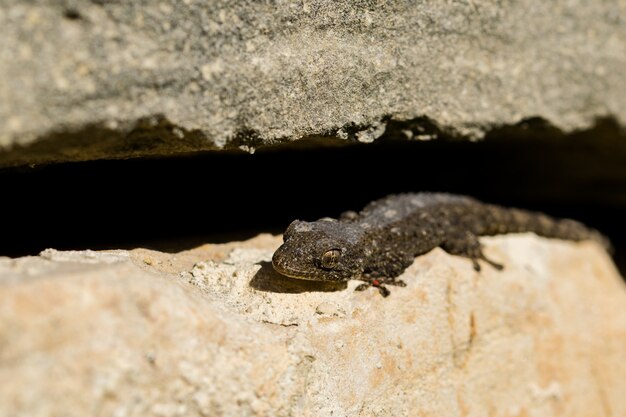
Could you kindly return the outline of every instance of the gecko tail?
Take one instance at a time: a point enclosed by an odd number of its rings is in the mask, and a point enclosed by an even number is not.
[[[598,243],[612,255],[615,249],[607,237],[597,230],[589,227],[578,221],[570,219],[557,219],[542,213],[534,212],[518,209],[509,209],[496,206],[491,206],[489,211],[491,218],[489,224],[503,224],[507,225],[507,229],[504,233],[514,233],[533,232],[540,236],[544,237],[562,239],[576,241],[591,240]],[[497,233],[487,233],[490,234],[497,234],[503,232],[498,231]]]
[[[598,230],[588,227],[582,223],[571,219],[554,219],[555,224],[552,228],[548,227],[545,231],[545,236],[550,237],[566,239],[576,241],[591,240],[599,243],[609,254],[614,254],[614,248],[610,240]],[[542,235],[540,230],[537,234]]]

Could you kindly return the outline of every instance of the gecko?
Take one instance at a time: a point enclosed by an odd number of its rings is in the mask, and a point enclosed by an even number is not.
[[[451,254],[468,258],[477,272],[481,270],[480,260],[501,271],[503,265],[485,256],[479,237],[511,233],[533,232],[539,236],[576,241],[594,240],[610,250],[610,242],[601,233],[574,220],[553,218],[542,213],[484,203],[471,197],[444,193],[428,193],[422,192],[391,195],[372,202],[359,212],[349,211],[342,214],[339,219],[325,218],[311,222],[296,220],[289,225],[283,235],[283,244],[273,253],[272,264],[276,272],[289,277],[307,280],[340,282],[354,279],[365,281],[355,289],[361,291],[371,287],[376,287],[384,298],[391,293],[386,285],[407,286],[398,276],[419,256],[439,247]]]

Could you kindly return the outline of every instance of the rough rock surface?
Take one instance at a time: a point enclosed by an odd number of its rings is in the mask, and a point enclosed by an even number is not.
[[[387,122],[413,120],[403,131],[408,139],[426,139],[421,121],[435,122],[442,130],[475,139],[493,127],[510,125],[531,117],[540,117],[564,131],[591,127],[597,117],[611,116],[624,126],[626,119],[626,26],[621,3],[609,0],[556,2],[475,0],[464,2],[336,2],[328,0],[289,2],[208,2],[191,0],[131,1],[106,2],[93,0],[42,1],[4,0],[0,6],[0,145],[0,165],[153,155],[238,147],[247,150],[278,142],[323,135],[369,143],[384,134]]]
[[[355,281],[339,289],[275,276],[268,262],[280,239],[266,234],[245,242],[205,246],[175,255],[145,250],[98,252],[59,252],[49,249],[36,258],[0,259],[0,416],[149,416],[487,416],[626,416],[626,289],[607,254],[591,242],[575,243],[543,239],[530,234],[484,239],[488,254],[508,265],[504,273],[487,268],[478,275],[467,261],[437,249],[420,258],[404,273],[407,288],[396,288],[386,300],[373,291],[354,293]]]

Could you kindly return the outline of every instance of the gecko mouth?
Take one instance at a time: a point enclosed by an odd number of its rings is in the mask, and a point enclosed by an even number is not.
[[[304,271],[285,266],[278,261],[274,260],[273,259],[272,264],[275,270],[282,275],[295,279],[311,281],[331,281],[335,282],[346,281],[352,277],[345,278],[338,274],[326,273],[326,274],[314,271]]]
[[[288,268],[284,265],[277,261],[273,260],[272,264],[275,270],[281,274],[291,278],[306,280],[316,280],[314,275],[311,274],[304,271],[297,270],[292,268]]]

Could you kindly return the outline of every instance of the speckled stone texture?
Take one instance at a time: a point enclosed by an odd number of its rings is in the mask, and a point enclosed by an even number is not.
[[[239,148],[248,151],[275,143],[322,137],[348,141],[371,142],[382,136],[389,121],[419,121],[402,130],[408,140],[425,138],[420,121],[436,124],[441,130],[467,139],[478,139],[491,129],[516,123],[537,116],[565,132],[592,127],[596,118],[610,116],[623,126],[626,119],[626,31],[623,5],[613,0],[553,2],[504,2],[477,0],[462,2],[359,2],[311,1],[286,2],[165,0],[151,1],[42,0],[38,1],[3,0],[0,9],[0,166],[180,153],[212,149]]]
[[[435,250],[417,259],[401,278],[409,284],[383,299],[376,291],[354,292],[357,281],[348,282],[347,288],[283,279],[274,273],[269,261],[281,238],[264,234],[245,242],[204,246],[174,255],[145,250],[98,252],[59,252],[49,249],[37,257],[0,260],[0,417],[8,416],[331,416],[597,416],[626,416],[626,289],[608,255],[596,243],[549,240],[528,234],[483,238],[487,254],[507,265],[502,273],[486,267],[480,274],[473,270],[470,261]]]

